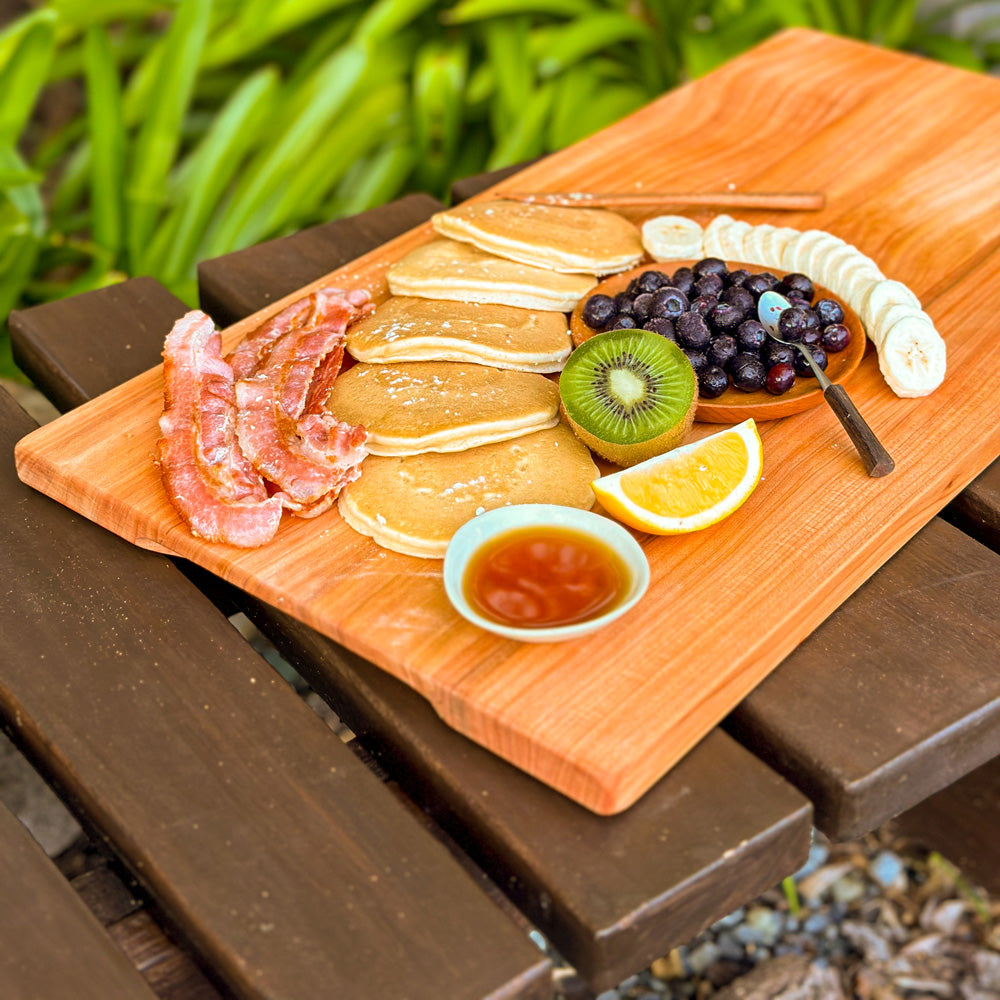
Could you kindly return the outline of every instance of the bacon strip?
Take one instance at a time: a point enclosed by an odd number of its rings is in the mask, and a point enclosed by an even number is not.
[[[165,340],[164,351],[165,407],[159,421],[161,436],[156,445],[161,473],[169,498],[195,536],[243,547],[254,547],[269,541],[277,530],[283,503],[280,496],[268,497],[265,482],[240,450],[236,435],[234,380],[231,367],[221,357],[221,338],[208,315],[193,310],[177,321]]]
[[[323,290],[310,297],[314,307],[307,320],[289,329],[275,342],[253,376],[236,381],[237,435],[242,450],[260,473],[277,486],[287,507],[302,516],[315,516],[325,496],[331,503],[344,485],[358,476],[360,463],[367,453],[365,429],[352,426],[321,410],[342,361],[347,326],[368,303],[354,292],[354,302],[333,290]]]

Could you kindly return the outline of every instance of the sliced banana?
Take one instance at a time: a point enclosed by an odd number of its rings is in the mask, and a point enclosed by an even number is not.
[[[714,257],[724,259],[721,238],[721,234],[729,225],[735,221],[732,217],[726,214],[717,215],[705,226],[703,240],[703,249],[705,257]]]
[[[776,227],[762,238],[762,247],[766,257],[764,263],[768,266],[781,269],[786,246],[799,236],[800,231],[790,227]]]
[[[769,251],[765,242],[777,227],[769,224],[760,224],[753,227],[744,237],[743,251],[745,262],[766,266],[777,266],[768,259],[767,255]]]
[[[830,233],[824,233],[823,237],[816,240],[812,245],[807,256],[803,254],[799,259],[799,270],[818,281],[819,279],[815,277],[819,272],[822,261],[836,250],[846,246],[846,242],[840,238]]]
[[[848,263],[837,277],[837,284],[828,287],[834,288],[843,300],[860,316],[861,304],[870,294],[872,286],[885,279],[879,270],[868,263],[868,257]]]
[[[918,315],[907,314],[901,316],[887,329],[878,350],[879,367],[887,383],[896,395],[907,398],[928,395],[942,383],[946,370],[946,350],[945,343],[926,314]]]
[[[643,225],[641,231],[641,239],[646,252],[656,261],[695,259],[703,257],[703,230],[701,225],[693,219],[677,215],[664,215],[647,220]]]
[[[812,276],[817,283],[829,288],[833,288],[841,271],[860,254],[855,247],[846,243],[828,251],[816,260],[816,271]]]
[[[901,282],[889,279],[885,279],[871,286],[868,294],[862,301],[857,311],[866,327],[870,328],[877,323],[879,314],[886,310],[890,305],[908,305],[920,310],[921,306],[919,299],[911,289]]]
[[[921,309],[908,304],[888,304],[880,312],[878,316],[871,325],[866,327],[869,338],[877,347],[881,346],[889,329],[904,317],[915,317],[927,322],[932,323],[928,315]]]
[[[719,255],[728,262],[745,262],[744,249],[744,243],[747,235],[754,227],[746,221],[732,220],[728,225],[720,227],[718,231],[719,246],[723,252]]]
[[[799,261],[801,257],[808,260],[808,256],[817,239],[827,235],[824,231],[815,229],[798,232],[796,237],[790,239],[785,245],[780,264],[781,268],[790,273],[800,272]]]

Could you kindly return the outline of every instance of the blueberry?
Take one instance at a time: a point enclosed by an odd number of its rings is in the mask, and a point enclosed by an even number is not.
[[[651,315],[664,316],[671,319],[675,319],[687,310],[689,306],[689,301],[686,295],[675,287],[668,286],[659,289],[652,294]]]
[[[829,353],[838,353],[847,347],[851,337],[850,330],[841,323],[834,323],[824,327],[820,342],[822,347]]]
[[[741,353],[734,358],[730,366],[730,375],[734,386],[746,392],[752,392],[762,389],[766,383],[767,370],[759,358],[753,355]]]
[[[670,284],[670,278],[665,272],[653,269],[644,272],[635,279],[636,291],[640,293],[648,293],[653,292],[660,288]]]
[[[810,327],[806,327],[801,333],[799,342],[807,346],[815,346],[820,344],[821,332],[818,328]]]
[[[727,333],[713,338],[706,352],[708,363],[727,370],[729,364],[738,352],[737,339]]]
[[[613,299],[605,294],[597,294],[590,297],[585,304],[582,313],[582,318],[585,324],[595,330],[603,330],[617,313],[617,308]]]
[[[698,373],[699,395],[704,398],[713,399],[722,395],[729,387],[729,377],[719,366],[708,364]]]
[[[779,362],[769,368],[766,377],[766,385],[767,391],[775,395],[785,394],[794,384],[796,375],[793,364],[788,362]]]
[[[698,351],[704,351],[709,345],[711,338],[709,327],[704,318],[696,312],[685,312],[675,320],[675,328],[678,342],[685,348],[689,348]]]
[[[690,311],[698,314],[706,318],[711,310],[717,304],[718,298],[713,295],[706,295],[704,296],[699,296],[691,300],[689,305]]]
[[[692,288],[692,293],[699,297],[709,295],[719,297],[724,287],[723,281],[720,275],[716,274],[707,274],[696,279]]]
[[[839,302],[828,298],[824,298],[817,301],[813,308],[816,313],[821,326],[826,326],[836,324],[842,324],[844,319],[844,311]]]
[[[674,324],[671,320],[665,317],[652,317],[643,324],[643,329],[650,330],[659,334],[669,340],[676,341],[675,329]]]
[[[797,272],[793,272],[785,275],[778,284],[776,290],[787,297],[790,293],[798,292],[801,297],[811,302],[815,293],[813,282],[807,275]]]
[[[690,296],[695,280],[693,271],[690,267],[682,266],[675,271],[671,280],[667,283],[679,289],[687,295]]]
[[[721,276],[727,272],[728,268],[726,262],[719,258],[715,257],[707,257],[698,261],[692,266],[692,270],[696,279],[699,279],[707,275],[719,275],[721,281]]]
[[[744,318],[744,313],[735,306],[720,300],[709,312],[707,318],[709,324],[716,333],[734,332]]]
[[[720,301],[734,306],[740,309],[744,317],[750,317],[754,312],[755,303],[752,294],[743,288],[738,286],[732,286],[725,289],[720,296]]]
[[[652,294],[648,292],[641,292],[634,298],[631,315],[640,323],[650,316],[654,299]]]
[[[725,282],[728,287],[744,287],[747,280],[751,277],[750,272],[744,269],[736,269],[728,273],[724,278]]]
[[[757,299],[765,291],[769,290],[773,287],[766,276],[759,274],[751,274],[745,281],[742,287],[753,295]]]
[[[797,350],[795,359],[793,364],[796,374],[806,377],[813,377],[812,369],[801,352]],[[827,367],[828,360],[827,355],[823,348],[818,346],[811,346],[806,349],[808,349],[817,365],[822,371]]]
[[[800,307],[793,306],[781,312],[778,322],[778,334],[781,339],[794,342],[800,340],[804,330],[810,326],[806,310]]]
[[[631,315],[634,301],[634,296],[626,292],[622,292],[613,297],[617,311],[621,314]]]
[[[638,325],[636,321],[631,315],[625,313],[619,313],[613,321],[609,329],[635,329]]]
[[[735,334],[740,350],[750,353],[759,353],[769,339],[765,329],[761,323],[754,319],[748,319],[740,323]]]
[[[702,352],[690,349],[684,349],[684,353],[687,357],[692,366],[697,376],[707,365],[706,355]]]
[[[765,365],[770,368],[780,363],[785,363],[791,366],[794,361],[794,357],[797,352],[795,348],[778,342],[769,338],[761,352],[761,357]]]

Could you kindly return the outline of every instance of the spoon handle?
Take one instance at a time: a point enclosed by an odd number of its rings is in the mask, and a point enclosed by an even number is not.
[[[840,384],[832,384],[824,390],[824,396],[837,416],[855,446],[865,465],[869,476],[880,477],[888,474],[894,470],[894,461],[863,418]]]

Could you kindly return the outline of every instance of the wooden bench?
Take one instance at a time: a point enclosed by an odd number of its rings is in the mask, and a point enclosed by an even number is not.
[[[0,717],[17,744],[61,793],[94,837],[121,858],[172,931],[235,996],[283,997],[354,994],[362,982],[373,995],[545,997],[551,993],[550,963],[402,802],[343,744],[169,561],[129,545],[21,484],[13,471],[12,445],[35,425],[4,393],[0,395],[0,439],[6,456],[0,488],[5,511],[0,537],[6,591],[0,630]]]
[[[0,805],[0,941],[0,991],[6,1000],[132,1000],[152,1000],[156,995],[113,941],[35,841],[7,809]]]
[[[808,849],[811,812],[803,797],[720,730],[713,733],[631,810],[610,820],[594,816],[486,752],[442,724],[425,702],[402,684],[294,620],[241,595],[241,606],[392,772],[404,789],[444,826],[597,991],[611,986],[799,867]],[[137,280],[14,315],[12,328],[19,364],[64,407],[74,405],[135,374],[159,354],[164,333],[185,307],[148,279]],[[380,241],[400,223],[392,205],[364,217],[332,224],[324,235],[327,243],[336,232],[355,255],[364,249],[357,236],[361,225]],[[87,342],[96,339],[130,345],[127,351],[102,350],[97,366]]]

